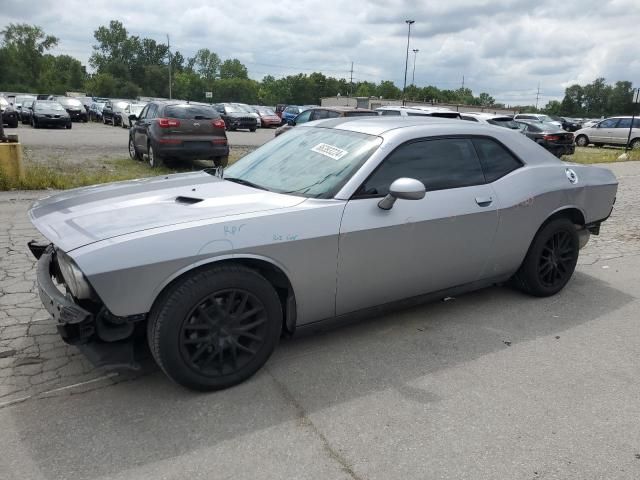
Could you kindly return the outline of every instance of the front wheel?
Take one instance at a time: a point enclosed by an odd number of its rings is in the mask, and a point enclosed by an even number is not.
[[[640,150],[640,138],[635,138],[637,139],[632,140],[630,144],[630,148],[634,150]]]
[[[264,365],[274,350],[281,332],[282,310],[277,294],[267,280],[255,271],[240,266],[226,265],[199,271],[183,278],[162,295],[150,312],[147,328],[149,346],[158,365],[173,381],[188,388],[205,391],[227,388],[242,382],[250,377]]]
[[[514,277],[514,281],[519,288],[530,295],[541,297],[554,295],[564,288],[574,272],[579,253],[579,239],[576,227],[568,218],[558,218],[549,222],[538,231],[520,268]]]
[[[576,138],[576,145],[581,147],[585,147],[588,146],[589,142],[588,138],[584,135],[581,135]]]

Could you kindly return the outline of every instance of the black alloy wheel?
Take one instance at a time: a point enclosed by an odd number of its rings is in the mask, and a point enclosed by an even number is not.
[[[195,371],[206,376],[231,374],[248,364],[255,356],[265,342],[267,333],[267,314],[264,304],[254,295],[247,291],[236,289],[220,290],[207,297],[188,313],[180,333],[180,350],[186,364]]]
[[[513,278],[514,283],[523,291],[531,295],[542,297],[554,295],[564,288],[573,274],[579,255],[579,239],[576,225],[567,218],[561,217],[549,221],[542,226],[534,238],[522,264]]]
[[[561,283],[566,283],[566,276],[572,273],[573,265],[577,259],[572,242],[572,238],[567,231],[560,230],[553,234],[547,241],[543,248],[539,259],[538,270],[540,281],[544,286],[552,288]]]
[[[266,362],[277,345],[282,329],[283,313],[279,297],[272,285],[258,272],[239,265],[228,264],[197,270],[182,277],[161,294],[148,315],[147,334],[149,346],[155,360],[167,376],[177,383],[192,389],[206,391],[227,388],[242,382],[257,372]]]

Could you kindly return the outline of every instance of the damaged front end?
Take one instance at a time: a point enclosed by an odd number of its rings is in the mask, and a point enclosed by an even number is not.
[[[138,370],[140,366],[137,357],[136,339],[144,336],[135,334],[143,329],[143,325],[146,315],[138,315],[126,317],[115,316],[106,308],[76,265],[65,253],[56,249],[53,244],[43,244],[32,241],[27,245],[37,260],[37,282],[38,292],[44,307],[56,322],[59,334],[66,343],[77,346],[95,366],[112,369],[124,368]]]

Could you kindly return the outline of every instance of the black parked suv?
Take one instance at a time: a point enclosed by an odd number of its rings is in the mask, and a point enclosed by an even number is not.
[[[229,149],[225,129],[225,122],[210,105],[175,101],[155,101],[146,105],[139,116],[130,115],[132,126],[129,131],[129,153],[132,159],[141,160],[146,156],[151,166],[158,167],[164,159],[212,159],[215,165],[225,167],[228,161]]]
[[[239,106],[228,103],[214,104],[214,107],[221,116],[225,123],[227,130],[247,129],[254,133],[257,128],[257,119]]]
[[[114,126],[121,125],[122,121],[122,116],[126,108],[131,102],[124,100],[107,100],[102,111],[102,120],[104,124],[110,124]]]
[[[88,122],[88,114],[82,102],[78,99],[71,97],[61,96],[57,96],[54,100],[61,104],[65,109],[69,115],[72,121],[76,121]]]

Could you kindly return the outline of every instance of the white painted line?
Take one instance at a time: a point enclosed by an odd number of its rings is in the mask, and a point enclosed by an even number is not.
[[[81,382],[74,384],[61,387],[47,391],[39,393],[38,396],[42,396],[47,394],[54,393],[66,390],[85,385],[97,382],[111,378],[118,375],[118,373],[111,373],[104,376],[93,379],[87,381]]]
[[[20,398],[1,403],[0,404],[0,409],[16,404],[21,403],[33,397],[33,394],[29,396]]]

